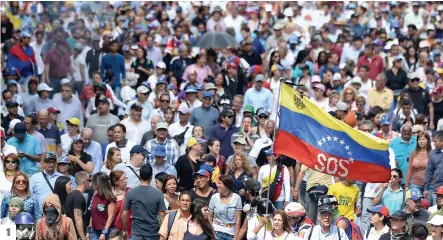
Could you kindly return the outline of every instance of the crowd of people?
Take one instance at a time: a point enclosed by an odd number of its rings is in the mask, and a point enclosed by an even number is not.
[[[0,224],[17,224],[17,239],[58,240],[110,240],[206,239],[229,240],[275,239],[376,240],[443,239],[443,61],[443,4],[436,2],[375,2],[359,1],[310,2],[182,1],[175,2],[65,1],[1,2],[1,105]],[[287,84],[331,115],[353,128],[389,142],[389,163],[392,169],[390,182],[368,183],[335,177],[310,169],[302,163],[273,151],[273,142],[278,134],[279,116],[279,95],[282,84]],[[228,47],[200,48],[202,36],[219,32],[235,43]]]

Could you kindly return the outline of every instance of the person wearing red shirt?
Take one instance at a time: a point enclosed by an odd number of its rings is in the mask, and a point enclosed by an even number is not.
[[[366,44],[364,50],[364,55],[359,58],[357,63],[357,67],[358,71],[363,65],[368,65],[369,67],[369,79],[373,80],[374,79],[375,79],[378,74],[383,73],[384,66],[383,61],[383,59],[379,56],[374,54],[374,49],[372,44]]]

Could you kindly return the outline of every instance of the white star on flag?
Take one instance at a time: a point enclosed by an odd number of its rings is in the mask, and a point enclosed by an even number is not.
[[[324,136],[322,139],[323,142],[326,142],[326,140]]]
[[[352,152],[350,151],[346,153],[348,153],[348,155],[352,155]]]
[[[339,140],[338,139],[338,137],[334,136],[333,139],[335,141]]]
[[[332,137],[331,139],[331,136],[327,136],[327,140],[330,141],[331,141]]]
[[[351,163],[355,160],[351,157],[350,156],[349,160]]]
[[[322,146],[322,141],[320,139],[318,142],[318,146]]]
[[[344,141],[342,139],[339,143],[342,145],[344,145]]]
[[[346,145],[345,148],[347,150],[349,150],[350,146]]]

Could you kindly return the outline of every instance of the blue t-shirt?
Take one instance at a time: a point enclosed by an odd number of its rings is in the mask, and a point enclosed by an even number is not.
[[[401,137],[394,138],[391,142],[390,145],[395,154],[395,158],[398,168],[400,168],[403,174],[402,184],[406,183],[405,182],[407,170],[409,163],[409,158],[411,154],[415,149],[417,144],[417,138],[416,136],[412,136],[409,142],[404,142]]]
[[[8,144],[13,146],[16,147],[17,151],[19,151],[25,153],[29,155],[36,155],[41,154],[41,150],[40,145],[38,139],[28,134],[26,134],[26,136],[23,142],[21,142],[15,137],[10,138],[7,142]],[[29,177],[38,172],[39,172],[39,170],[36,162],[32,160],[25,157],[24,157],[20,159],[20,170],[25,172]]]

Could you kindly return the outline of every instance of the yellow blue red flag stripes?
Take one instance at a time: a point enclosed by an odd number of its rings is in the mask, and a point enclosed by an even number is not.
[[[282,84],[280,95],[279,129],[278,129],[274,145],[274,152],[286,155],[301,162],[310,168],[334,176],[352,179],[365,182],[387,182],[390,178],[389,154],[388,150],[389,144],[387,141],[354,129],[343,122],[338,120],[313,103],[307,98],[302,98],[299,93],[286,84]]]

